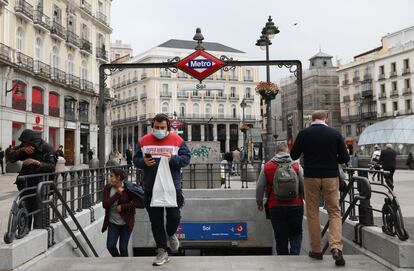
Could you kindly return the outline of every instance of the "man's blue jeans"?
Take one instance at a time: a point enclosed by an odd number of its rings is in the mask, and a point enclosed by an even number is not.
[[[301,250],[302,234],[302,223],[304,210],[303,206],[279,206],[269,209],[270,218],[273,227],[276,244],[276,250],[278,255],[299,255]],[[289,243],[290,245],[290,252],[289,249]]]
[[[131,233],[131,232],[127,224],[121,226],[111,223],[110,222],[108,226],[107,243],[107,248],[110,253],[113,257],[128,257],[128,245]],[[118,240],[119,237],[119,252],[117,247],[116,247]]]

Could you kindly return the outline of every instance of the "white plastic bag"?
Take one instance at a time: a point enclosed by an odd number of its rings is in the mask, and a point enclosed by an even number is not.
[[[169,165],[168,158],[162,156],[158,168],[153,189],[152,197],[150,207],[177,207],[176,192]]]

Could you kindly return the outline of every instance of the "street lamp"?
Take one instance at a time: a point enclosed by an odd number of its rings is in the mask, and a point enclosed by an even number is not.
[[[243,133],[243,155],[244,159],[247,159],[248,157],[248,151],[246,147],[246,137],[247,127],[245,127],[245,108],[247,105],[244,98],[243,99],[240,104],[241,107],[243,111],[242,120],[242,125],[241,129]]]
[[[269,61],[269,45],[273,44],[269,41],[277,34],[280,32],[273,22],[271,16],[269,16],[268,21],[265,26],[262,30],[260,38],[256,41],[256,46],[258,46],[262,49],[266,49],[266,61]],[[265,149],[265,161],[270,160],[274,153],[273,143],[271,145],[272,139],[272,122],[270,117],[271,115],[271,99],[267,98],[266,100],[262,95],[262,101],[265,100],[266,106],[266,140],[264,141]],[[270,69],[269,65],[266,65],[266,81],[270,84]]]

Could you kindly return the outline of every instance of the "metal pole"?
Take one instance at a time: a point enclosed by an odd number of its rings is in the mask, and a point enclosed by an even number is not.
[[[296,71],[297,73],[297,98],[298,118],[298,132],[303,129],[303,93],[302,74],[302,66],[300,62],[298,62]]]
[[[106,160],[105,149],[105,115],[106,111],[105,100],[105,86],[104,88],[105,80],[104,75],[105,69],[101,66],[100,65],[99,72],[99,135],[99,142],[98,151],[99,163],[100,167],[104,167],[105,165]]]
[[[244,158],[247,162],[248,156],[247,146],[246,143],[246,135],[247,129],[244,129],[243,132],[243,152]],[[243,109],[242,122],[244,126],[245,120],[245,106],[244,104]],[[244,98],[243,101],[244,103]],[[246,128],[245,126],[244,128]]]
[[[266,131],[265,152],[265,161],[269,161],[272,157],[274,153],[272,143],[272,131],[271,110],[271,102],[270,98],[265,100],[266,104]],[[267,63],[266,68],[266,74],[267,82],[270,83],[270,67]],[[269,45],[267,42],[266,47],[266,61],[269,61]]]

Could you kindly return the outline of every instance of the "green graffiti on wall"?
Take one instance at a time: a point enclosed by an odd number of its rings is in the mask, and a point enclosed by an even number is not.
[[[195,157],[202,157],[207,158],[209,157],[209,153],[211,149],[211,147],[208,147],[203,145],[201,146],[192,148],[191,151],[191,155]]]

